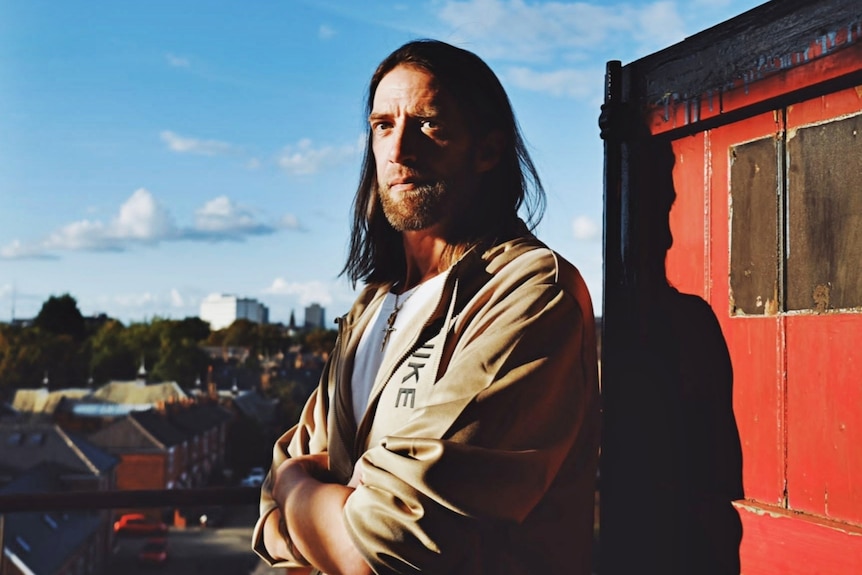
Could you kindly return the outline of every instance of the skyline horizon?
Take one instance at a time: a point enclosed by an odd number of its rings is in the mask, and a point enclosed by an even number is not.
[[[235,293],[265,302],[273,318],[289,318],[290,311],[317,301],[335,317],[346,314],[359,290],[339,274],[347,252],[351,204],[358,180],[367,129],[363,98],[373,70],[390,51],[415,38],[437,38],[474,52],[494,70],[506,90],[547,194],[547,209],[535,235],[579,269],[591,292],[596,316],[602,312],[603,149],[598,127],[606,61],[629,63],[764,3],[756,0],[654,0],[562,2],[547,0],[428,0],[411,4],[379,0],[362,5],[338,0],[281,2],[265,0],[250,8],[219,0],[191,0],[180,7],[167,2],[122,6],[103,0],[0,4],[0,202],[0,318],[34,317],[50,295],[71,294],[84,315],[104,313],[125,323],[196,315],[208,294]]]

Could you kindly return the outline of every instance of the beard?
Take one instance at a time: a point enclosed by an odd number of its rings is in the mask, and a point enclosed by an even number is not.
[[[392,193],[388,187],[378,188],[378,195],[384,215],[391,226],[398,232],[424,230],[442,221],[448,216],[455,215],[448,212],[452,202],[447,201],[451,194],[450,186],[445,181],[439,180],[434,182],[417,186],[412,190],[402,193],[399,199],[394,198]]]

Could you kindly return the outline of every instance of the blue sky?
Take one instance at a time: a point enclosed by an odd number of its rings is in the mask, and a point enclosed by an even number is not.
[[[256,298],[270,308],[271,321],[287,321],[292,309],[302,322],[304,306],[316,301],[326,308],[328,319],[347,311],[356,293],[339,274],[346,252],[351,202],[356,186],[366,125],[363,108],[367,80],[379,61],[404,42],[421,37],[439,38],[476,52],[496,71],[507,90],[548,195],[548,208],[537,235],[581,269],[601,312],[602,144],[596,129],[606,60],[630,62],[761,4],[750,0],[722,0],[545,2],[533,0],[322,1],[152,0],[145,2],[0,0],[0,321],[34,316],[48,296],[71,293],[85,315],[104,313],[128,322],[199,315],[200,301],[213,292]]]

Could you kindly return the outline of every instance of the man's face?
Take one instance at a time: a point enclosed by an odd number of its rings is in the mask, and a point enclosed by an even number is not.
[[[453,98],[438,86],[433,76],[422,68],[400,64],[383,77],[376,90],[369,119],[371,130],[372,146],[376,167],[379,195],[384,213],[391,225],[398,231],[422,230],[447,221],[475,191],[478,175],[483,169],[476,161],[477,152],[465,120]]]

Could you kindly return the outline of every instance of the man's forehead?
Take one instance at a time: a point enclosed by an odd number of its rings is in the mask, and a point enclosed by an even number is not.
[[[426,113],[459,113],[459,107],[449,91],[442,86],[432,72],[420,66],[409,64],[400,64],[382,76],[375,90],[372,106],[372,113],[383,112],[392,105],[398,103],[400,99],[409,100],[413,108],[417,108]],[[415,82],[416,78],[421,78],[421,82]]]

